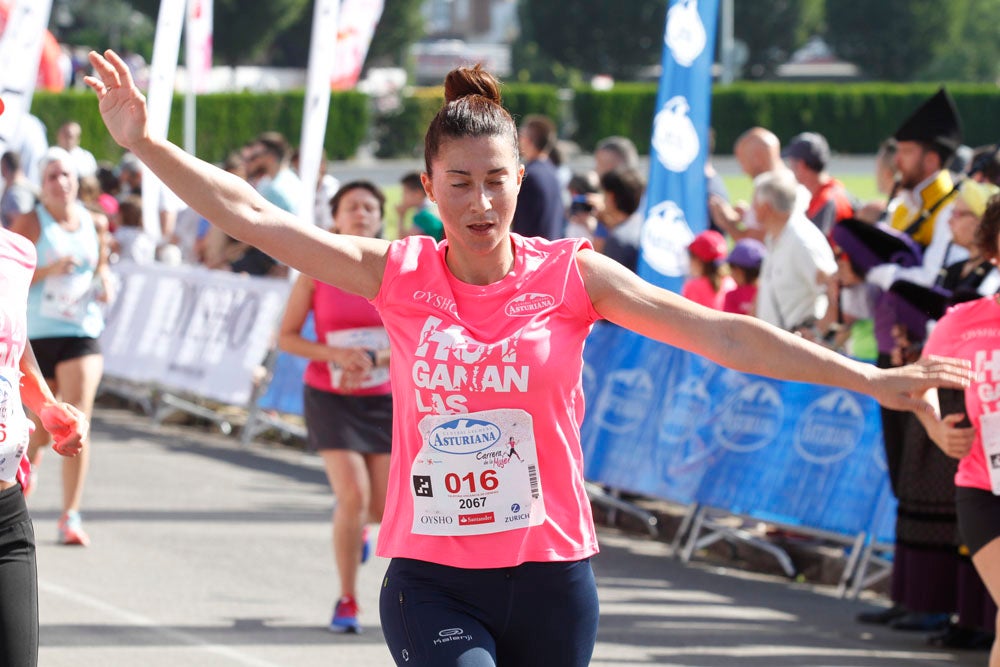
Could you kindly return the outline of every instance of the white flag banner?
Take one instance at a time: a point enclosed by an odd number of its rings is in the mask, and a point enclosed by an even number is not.
[[[331,79],[331,87],[336,90],[348,90],[354,87],[358,80],[377,25],[380,19],[384,5],[384,0],[342,0],[340,11],[340,23],[337,35],[336,51]]]
[[[165,139],[167,135],[179,53],[181,33],[184,24],[186,0],[161,0],[157,21],[147,98],[148,129],[150,137],[157,139]],[[143,166],[142,195],[143,223],[145,230],[156,238],[161,236],[159,217],[160,204],[162,196],[162,184],[149,169]]]
[[[191,80],[191,89],[196,93],[203,93],[207,91],[213,59],[213,0],[188,0],[187,19],[185,30],[185,37],[186,55],[185,59],[188,75]]]
[[[316,187],[329,110],[331,77],[336,43],[330,36],[337,34],[340,4],[339,0],[316,0],[312,27],[306,91],[299,157],[299,175],[303,184],[298,210],[299,217],[304,225],[314,225]]]
[[[29,112],[33,95],[38,78],[39,63],[52,5],[51,0],[16,0],[10,11],[6,25],[0,38],[0,96],[5,106],[5,111],[0,117],[0,152],[6,149],[18,132],[22,118]]]

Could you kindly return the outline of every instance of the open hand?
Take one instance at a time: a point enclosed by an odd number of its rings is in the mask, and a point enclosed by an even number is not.
[[[872,395],[884,406],[891,409],[934,414],[933,406],[922,397],[929,388],[938,387],[963,389],[969,385],[971,378],[971,364],[966,360],[932,356],[923,358],[912,364],[895,368],[879,370],[874,380],[875,386]]]
[[[135,84],[128,66],[113,50],[106,50],[103,56],[94,51],[90,52],[88,56],[97,76],[86,76],[84,80],[98,95],[100,112],[105,125],[116,142],[123,147],[131,150],[136,144],[148,138],[146,99]]]

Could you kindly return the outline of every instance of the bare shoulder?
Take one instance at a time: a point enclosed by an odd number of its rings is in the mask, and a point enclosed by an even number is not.
[[[38,241],[40,234],[40,223],[36,210],[32,210],[26,213],[17,215],[13,218],[10,230],[23,236],[35,243]]]

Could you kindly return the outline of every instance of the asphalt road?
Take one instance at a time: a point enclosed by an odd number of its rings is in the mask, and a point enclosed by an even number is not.
[[[29,500],[38,539],[42,667],[234,667],[391,666],[378,624],[377,593],[386,562],[376,558],[363,567],[360,584],[364,635],[336,636],[325,631],[336,589],[329,544],[330,495],[316,458],[285,447],[257,444],[241,448],[237,440],[190,427],[153,427],[147,417],[125,410],[100,407],[94,423],[93,464],[84,507],[85,524],[94,542],[90,548],[63,547],[54,543],[59,510],[57,457],[51,451],[42,463],[39,489]],[[602,667],[743,665],[748,667],[984,665],[985,652],[954,654],[926,648],[922,636],[856,625],[852,616],[872,603],[840,600],[830,590],[673,560],[665,543],[602,528],[602,552],[595,560],[603,616],[593,665]],[[528,637],[526,641],[558,641],[557,637]]]

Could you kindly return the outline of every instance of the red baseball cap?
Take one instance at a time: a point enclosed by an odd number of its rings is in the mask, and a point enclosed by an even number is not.
[[[728,247],[724,237],[719,232],[712,230],[707,230],[698,234],[689,245],[688,250],[693,256],[704,262],[715,262],[725,258],[728,252]]]

